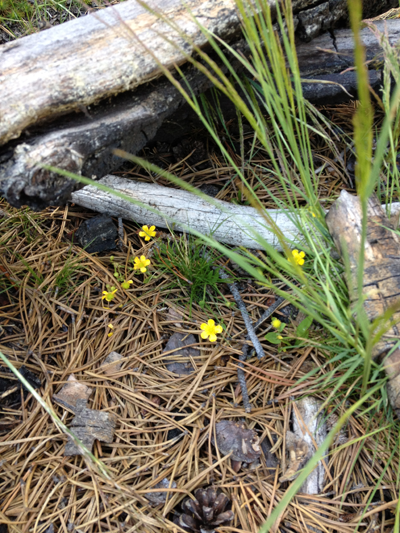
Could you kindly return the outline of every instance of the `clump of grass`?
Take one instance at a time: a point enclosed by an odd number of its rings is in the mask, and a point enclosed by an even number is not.
[[[217,261],[218,260],[213,251],[206,247],[202,241],[190,235],[183,234],[179,236],[173,232],[167,242],[160,241],[155,248],[154,255],[154,259],[157,266],[162,272],[169,273],[175,279],[178,286],[185,287],[189,295],[189,305],[191,310],[193,302],[197,303],[203,309],[209,306],[209,300],[213,301],[215,296],[218,295],[224,298],[220,290],[220,286],[228,282],[221,278],[219,274],[220,267]]]

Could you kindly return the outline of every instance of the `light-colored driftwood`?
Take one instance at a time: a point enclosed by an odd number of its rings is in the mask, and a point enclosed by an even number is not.
[[[278,249],[281,249],[279,242],[273,232],[268,229],[268,224],[255,208],[248,206],[240,206],[217,200],[209,199],[214,205],[192,193],[159,185],[140,182],[112,176],[107,176],[98,182],[124,194],[145,205],[143,206],[135,205],[106,192],[100,190],[94,186],[88,186],[72,194],[72,201],[81,206],[117,217],[134,220],[140,224],[153,224],[159,227],[171,227],[175,221],[174,228],[179,231],[196,231],[208,235],[212,234],[216,240],[230,244],[244,246],[251,249],[260,249],[264,246],[255,240],[248,228],[251,228],[260,233],[264,239]],[[296,227],[281,210],[268,210],[269,215],[288,239],[295,239],[298,232]],[[161,216],[149,211],[149,208],[162,212]]]
[[[95,211],[126,219],[135,221],[140,224],[152,224],[164,228],[170,227],[175,222],[175,229],[189,231],[194,230],[207,235],[211,233],[216,240],[237,246],[241,245],[251,249],[262,249],[263,247],[246,228],[246,225],[259,233],[265,241],[280,251],[281,246],[277,238],[268,226],[268,222],[259,213],[255,208],[248,206],[241,206],[218,200],[203,200],[193,193],[177,189],[169,188],[155,184],[130,180],[109,175],[98,182],[122,193],[144,205],[138,206],[101,190],[94,186],[87,186],[72,194],[72,201],[80,206],[89,208]],[[268,209],[267,213],[282,232],[286,238],[295,242],[298,238],[298,230],[290,218],[281,210]],[[400,203],[393,203],[391,207],[392,213],[400,212]],[[161,212],[161,216],[148,209],[155,209]]]
[[[372,354],[374,358],[386,354],[399,341],[400,323],[400,237],[392,231],[393,227],[377,199],[374,195],[368,202],[368,212],[367,235],[364,253],[364,272],[362,292],[365,298],[364,308],[370,322],[381,316],[392,307],[395,311],[393,317],[393,325],[380,339],[373,348]],[[359,260],[361,236],[362,212],[361,205],[358,197],[342,191],[340,197],[332,206],[326,218],[327,224],[338,250],[348,256],[350,269],[350,276],[347,281],[352,301],[357,300],[357,275]],[[396,349],[390,356],[385,358],[385,369],[389,378],[388,387],[389,398],[393,407],[400,419],[400,350]]]

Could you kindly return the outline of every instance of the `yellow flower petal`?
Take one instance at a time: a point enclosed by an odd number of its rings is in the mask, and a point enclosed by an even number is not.
[[[208,326],[214,326],[215,324],[214,320],[210,319],[209,321],[208,319]]]
[[[278,329],[280,327],[281,323],[280,319],[274,318],[271,323],[274,328]]]
[[[144,267],[143,267],[139,269],[141,270],[140,271],[143,273],[144,273],[148,270]]]
[[[201,338],[203,339],[207,339],[209,335],[208,334],[206,331],[203,331],[201,334]]]
[[[202,323],[200,327],[202,329],[200,330],[205,330],[207,327],[208,326],[204,323]]]
[[[215,332],[217,333],[221,333],[223,330],[222,326],[221,325],[217,325],[215,328]]]
[[[209,341],[211,342],[215,342],[217,339],[216,335],[215,334],[211,334],[209,337]]]

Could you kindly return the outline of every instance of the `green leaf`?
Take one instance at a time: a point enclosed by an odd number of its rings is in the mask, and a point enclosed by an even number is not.
[[[296,335],[297,337],[306,338],[308,337],[308,331],[313,321],[313,319],[310,315],[300,322],[296,329]]]
[[[275,332],[268,332],[270,333],[266,334],[265,339],[274,344],[280,344],[282,339],[278,339],[278,335],[277,332],[273,331]]]

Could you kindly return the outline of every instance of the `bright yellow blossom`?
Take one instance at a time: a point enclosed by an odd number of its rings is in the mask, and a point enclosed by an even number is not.
[[[111,302],[114,298],[117,291],[118,290],[114,287],[112,287],[111,286],[110,291],[103,291],[102,294],[103,294],[102,298],[104,301],[104,298],[107,302]]]
[[[147,225],[144,225],[141,232],[139,232],[139,236],[145,238],[145,241],[150,241],[151,237],[155,237],[156,234],[155,227],[154,225],[149,228],[148,227]]]
[[[280,334],[279,336],[278,334],[277,339],[282,340],[283,338]]]
[[[280,327],[281,323],[281,321],[279,319],[275,318],[273,318],[271,323],[274,328],[278,329]]]
[[[292,253],[292,258],[290,258],[291,262],[292,262],[297,265],[302,266],[304,263],[305,252],[303,251],[299,252],[298,250],[293,250]]]
[[[108,327],[109,328],[112,330],[108,333],[108,337],[111,337],[113,335],[113,331],[112,331],[114,328],[115,327],[111,324],[109,324]]]
[[[126,290],[130,288],[130,286],[133,282],[132,280],[128,280],[121,283],[121,287]]]
[[[200,327],[202,331],[203,330],[201,334],[201,338],[205,339],[209,338],[209,342],[214,342],[218,339],[217,338],[216,334],[221,333],[223,330],[221,325],[215,325],[215,324],[214,320],[210,319],[207,324],[203,323]]]
[[[140,257],[135,257],[134,260],[134,270],[139,270],[143,273],[145,273],[147,269],[146,267],[150,265],[150,260],[148,259],[143,255],[139,258]]]

